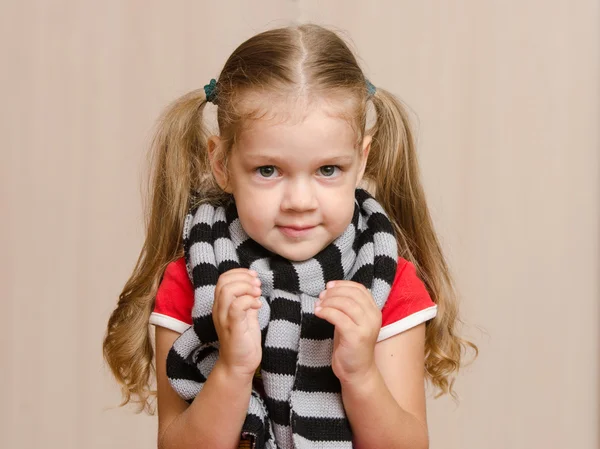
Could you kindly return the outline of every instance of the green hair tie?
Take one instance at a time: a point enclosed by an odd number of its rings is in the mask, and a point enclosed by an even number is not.
[[[376,87],[367,79],[366,78],[366,83],[367,89],[369,96],[373,96],[376,92]]]
[[[216,79],[211,79],[210,83],[204,86],[204,90],[206,95],[206,101],[209,102],[216,104],[215,102],[217,95],[217,83]]]

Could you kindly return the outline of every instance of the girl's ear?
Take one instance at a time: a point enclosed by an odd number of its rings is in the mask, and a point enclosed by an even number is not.
[[[231,193],[230,188],[228,185],[228,178],[224,163],[224,152],[223,143],[219,136],[214,135],[208,138],[208,153],[212,172],[215,179],[220,188],[227,193]]]
[[[358,187],[358,185],[362,179],[366,168],[366,165],[370,150],[371,147],[372,137],[371,135],[366,135],[363,140],[361,152],[361,163],[356,182],[356,186]]]

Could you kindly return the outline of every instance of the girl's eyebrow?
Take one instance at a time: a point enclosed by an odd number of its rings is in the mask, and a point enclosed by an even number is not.
[[[244,159],[252,163],[259,162],[264,165],[280,165],[283,163],[288,162],[286,158],[282,158],[277,156],[257,153],[252,154],[248,154]],[[344,165],[351,164],[356,157],[348,155],[343,156],[334,156],[328,157],[326,156],[315,161],[315,165],[323,166],[324,165]]]
[[[329,162],[329,164],[324,164],[324,163],[321,165],[341,165],[350,164],[355,160],[355,156],[335,156],[337,157],[326,158],[322,161],[325,162]]]

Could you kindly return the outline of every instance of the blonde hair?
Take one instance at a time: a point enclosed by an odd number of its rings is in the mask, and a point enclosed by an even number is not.
[[[454,396],[453,381],[461,365],[461,357],[468,346],[477,351],[476,346],[457,335],[458,307],[452,280],[431,220],[420,179],[415,148],[406,109],[394,95],[379,87],[373,96],[368,91],[365,77],[352,52],[337,34],[320,26],[308,24],[263,32],[242,43],[230,56],[219,76],[217,86],[217,122],[226,153],[234,146],[244,121],[263,118],[267,112],[250,99],[296,95],[300,98],[325,98],[344,102],[345,112],[356,132],[357,144],[368,134],[373,137],[364,178],[372,192],[388,213],[395,227],[400,255],[414,264],[432,299],[438,306],[437,316],[426,324],[425,361],[426,376],[442,395],[448,393]],[[154,370],[153,353],[148,324],[156,292],[168,263],[182,256],[182,229],[184,217],[193,201],[218,202],[225,198],[211,174],[207,148],[208,131],[202,121],[207,98],[200,88],[182,96],[167,109],[159,122],[151,153],[153,168],[150,185],[145,241],[133,272],[119,297],[118,303],[109,320],[103,347],[105,359],[122,388],[123,405],[134,400],[151,413],[152,385]],[[375,107],[375,125],[366,130],[368,101]],[[192,192],[202,192],[201,198],[194,197]],[[219,157],[226,161],[227,153]]]

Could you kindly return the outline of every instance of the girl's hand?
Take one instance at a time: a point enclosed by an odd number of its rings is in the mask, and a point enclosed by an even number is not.
[[[373,373],[376,368],[374,357],[374,349],[381,326],[382,318],[381,312],[377,307],[369,291],[361,284],[351,281],[332,281],[327,284],[327,289],[321,293],[315,307],[315,315],[327,321],[335,326],[332,362],[332,368],[334,373],[342,383],[360,382],[368,375]]]
[[[260,298],[261,294],[260,281],[254,271],[240,268],[227,271],[219,277],[215,290],[215,298],[212,312],[213,320],[220,344],[219,359],[220,364],[230,372],[236,374],[253,376],[261,361],[262,356],[261,341],[261,333],[258,321],[258,310],[262,305]]]

